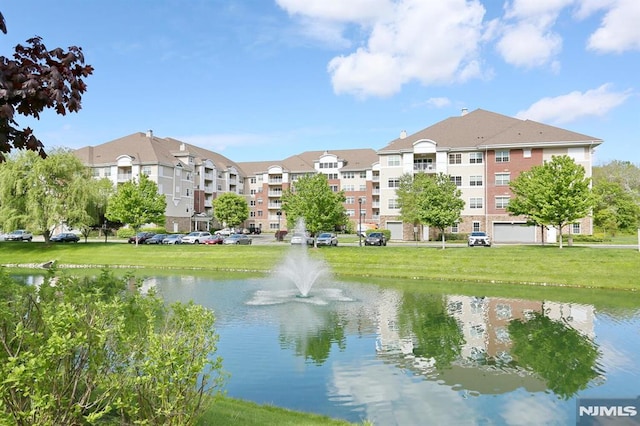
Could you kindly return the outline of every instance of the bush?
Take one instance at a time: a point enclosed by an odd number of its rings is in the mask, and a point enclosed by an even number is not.
[[[602,237],[592,235],[576,234],[572,234],[571,236],[574,242],[603,242],[606,240]],[[570,235],[565,234],[563,234],[563,242],[567,242],[570,236]]]
[[[95,423],[101,419],[118,418],[122,424],[165,424],[184,425],[193,424],[202,407],[204,394],[216,394],[224,381],[220,358],[209,357],[216,350],[217,336],[213,328],[214,318],[212,311],[193,304],[177,304],[166,307],[161,299],[153,295],[143,296],[136,291],[133,277],[118,279],[106,270],[98,278],[82,279],[57,275],[54,268],[39,287],[19,285],[0,271],[0,367],[0,424],[76,424]]]

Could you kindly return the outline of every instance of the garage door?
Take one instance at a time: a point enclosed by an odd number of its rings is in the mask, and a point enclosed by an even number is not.
[[[395,240],[402,240],[403,238],[403,226],[402,222],[386,222],[386,229],[388,229],[389,230],[391,234],[390,239]]]
[[[498,242],[536,242],[536,227],[527,225],[526,223],[494,223],[493,228],[493,241]]]

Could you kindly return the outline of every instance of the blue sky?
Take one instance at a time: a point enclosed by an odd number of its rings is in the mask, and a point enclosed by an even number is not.
[[[31,126],[47,148],[95,145],[151,128],[156,136],[176,138],[213,150],[235,161],[277,160],[303,151],[360,148],[381,149],[403,130],[413,133],[460,112],[479,108],[519,118],[528,118],[605,140],[596,153],[596,164],[624,159],[640,165],[640,0],[242,0],[56,0],[4,1],[1,7],[9,33],[0,35],[0,55],[10,56],[14,46],[37,34],[48,48],[82,46],[86,61],[94,67],[80,113],[60,116],[48,110],[38,121],[18,115],[20,126]]]

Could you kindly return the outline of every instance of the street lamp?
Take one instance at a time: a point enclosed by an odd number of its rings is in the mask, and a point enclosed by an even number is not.
[[[358,202],[359,207],[358,211],[359,221],[358,231],[359,241],[359,245],[361,248],[362,244],[362,205],[364,200],[363,197],[359,197]]]

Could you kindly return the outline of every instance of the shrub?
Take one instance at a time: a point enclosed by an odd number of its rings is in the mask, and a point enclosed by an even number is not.
[[[213,328],[214,317],[212,312],[200,306],[179,304],[166,307],[161,299],[152,294],[144,296],[127,289],[135,281],[131,276],[120,280],[105,270],[98,278],[82,279],[58,275],[54,268],[40,286],[23,286],[14,282],[0,270],[0,363],[0,424],[9,423],[21,425],[42,424],[77,424],[94,423],[102,418],[117,417],[125,424],[193,424],[202,407],[204,394],[216,394],[224,381],[220,359],[211,356],[216,349],[217,337]]]

